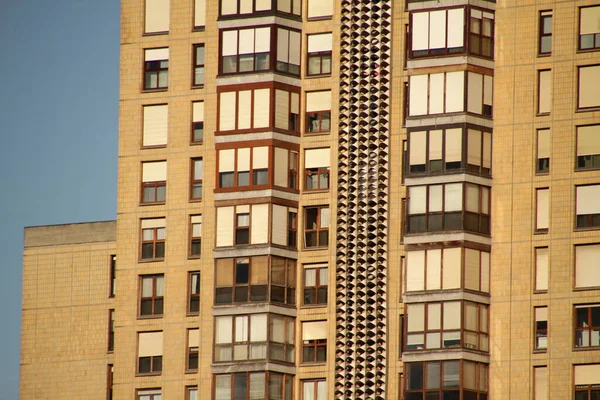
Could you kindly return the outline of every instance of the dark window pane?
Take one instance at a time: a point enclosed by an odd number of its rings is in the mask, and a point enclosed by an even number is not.
[[[461,229],[461,213],[446,213],[445,216],[445,230],[456,230]]]
[[[283,287],[272,285],[271,288],[271,301],[276,302],[284,303],[285,301],[285,288]]]
[[[140,357],[139,360],[138,372],[141,373],[149,373],[151,370],[151,357]]]
[[[140,315],[152,315],[152,300],[142,300],[141,303],[140,311]]]
[[[234,375],[234,400],[246,400],[247,377],[246,373],[238,373]]]
[[[438,392],[426,392],[425,396],[425,400],[439,400],[440,393]]]
[[[592,307],[591,309],[591,313],[592,321],[591,326],[597,327],[600,326],[600,307]]]
[[[407,390],[419,390],[423,388],[423,363],[412,363],[407,365],[408,369],[407,380]]]
[[[249,242],[249,229],[245,228],[247,229],[237,229],[236,232],[236,244],[248,244]]]
[[[310,346],[311,347],[303,347],[302,357],[302,361],[305,362],[314,362],[315,358],[315,351],[314,347]]]
[[[247,284],[249,281],[249,264],[245,263],[236,263],[236,284]]]
[[[163,314],[163,300],[161,299],[156,299],[154,303],[154,313],[155,315],[159,315]]]
[[[190,300],[190,307],[189,312],[199,312],[199,306],[200,300],[199,302],[199,297],[191,297]]]
[[[225,172],[219,174],[219,186],[222,188],[234,187],[234,173],[232,172]]]
[[[188,368],[188,369],[193,370],[199,369],[198,368],[198,353],[191,353],[190,355],[189,353]]]
[[[407,400],[423,400],[423,396],[421,392],[417,392],[419,393],[406,393],[405,398]]]
[[[233,291],[231,287],[227,287],[225,288],[217,288],[216,291],[215,304],[228,304],[232,303],[232,293]]]
[[[287,291],[287,304],[295,304],[296,302],[296,292],[294,288],[289,288],[288,286]]]
[[[268,286],[266,285],[255,285],[250,287],[250,300],[253,301],[266,301],[267,299]]]
[[[318,289],[318,296],[317,303],[322,304],[326,304],[327,302],[327,287],[322,287]]]
[[[152,243],[145,243],[143,244],[142,245],[142,258],[145,259],[149,258],[153,258],[154,256],[153,251],[154,253],[154,244]]]
[[[203,141],[203,132],[204,134],[203,122],[195,122],[194,125],[194,134],[193,141],[195,142],[199,142]]]
[[[408,231],[412,233],[417,232],[424,232],[426,229],[426,216],[422,215],[418,216],[409,216],[408,219]]]
[[[319,233],[319,246],[328,246],[328,230],[321,230]]]
[[[196,256],[200,255],[201,253],[201,240],[199,239],[193,239],[191,243],[191,255]]]
[[[306,224],[305,228],[308,229],[316,229],[317,227],[317,221],[318,209],[316,208],[308,208],[306,209],[305,210],[305,218]]]
[[[429,215],[429,231],[441,231],[442,229],[442,225],[443,217],[440,213],[436,215]]]
[[[545,36],[541,38],[541,47],[540,52],[543,53],[550,53],[551,51],[552,37],[550,36]]]
[[[445,391],[443,394],[443,400],[460,400],[460,392],[458,391]]]
[[[575,394],[575,400],[590,400],[588,397],[588,392],[586,391],[576,391]]]
[[[267,169],[263,169],[261,170],[254,170],[253,173],[253,184],[256,185],[264,185],[268,183],[268,171]]]
[[[250,179],[249,181],[250,175],[249,171],[244,171],[242,172],[238,172],[238,186],[249,186],[250,184]]]
[[[248,287],[246,286],[239,286],[235,288],[235,302],[247,302],[248,300]]]
[[[320,346],[318,347],[317,348],[317,361],[320,362],[325,362],[326,360],[326,346]]]
[[[304,289],[304,304],[313,304],[315,303],[315,299],[316,289],[312,288],[313,289]]]
[[[165,247],[165,243],[163,242],[157,242],[156,245],[155,257],[158,258],[163,258],[164,256]]]
[[[153,357],[152,358],[152,371],[155,372],[161,372],[162,370],[162,356],[155,356]]]

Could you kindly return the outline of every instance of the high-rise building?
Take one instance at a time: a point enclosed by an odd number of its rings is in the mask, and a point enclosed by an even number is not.
[[[276,400],[374,399],[434,400],[557,399],[592,400],[600,397],[600,1],[367,0],[122,0],[118,212],[116,225],[89,224],[27,228],[24,269],[21,398]]]

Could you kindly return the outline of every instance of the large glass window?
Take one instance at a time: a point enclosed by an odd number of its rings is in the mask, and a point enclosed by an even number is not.
[[[539,28],[539,54],[550,54],[552,47],[552,11],[543,11],[540,13]]]
[[[600,124],[596,125],[581,126],[577,127],[577,156],[576,169],[587,169],[600,168]]]
[[[584,186],[576,186],[576,228],[596,228],[600,227],[600,203],[598,200],[600,197],[600,185],[588,185]]]
[[[270,56],[271,46],[271,27],[260,27],[256,28],[235,30],[227,30],[221,31],[222,49],[221,68],[222,74],[227,74],[269,70],[271,60]]]
[[[144,77],[144,90],[159,89],[166,89],[168,85],[169,49],[167,48],[160,48],[158,49],[149,49],[145,50]]]
[[[307,207],[304,209],[305,229],[305,247],[309,248],[312,247],[328,247],[329,225],[329,206],[320,206],[318,207]]]
[[[494,56],[494,14],[492,13],[476,9],[470,9],[469,34],[469,52],[475,54],[491,58]]]
[[[579,84],[578,89],[578,109],[590,109],[600,107],[600,91],[597,90],[597,83],[600,82],[600,65],[590,65],[588,66],[582,66],[578,67],[579,78],[578,81]]]
[[[574,400],[597,400],[600,396],[600,364],[589,364],[585,365],[574,365],[574,383],[575,387]]]
[[[154,219],[143,219],[141,222],[141,234],[142,238],[141,245],[141,259],[160,259],[164,258],[165,252],[165,243],[166,237],[165,218],[156,218]]]
[[[303,342],[302,347],[302,363],[305,363],[326,362],[327,354],[327,321],[311,321],[311,322],[302,322],[302,338]]]
[[[410,28],[411,46],[410,57],[412,58],[443,55],[461,53],[465,51],[464,40],[464,28],[465,8],[454,8],[450,9],[420,12],[411,12],[411,24]]]
[[[327,264],[306,264],[304,267],[304,286],[303,293],[304,305],[322,305],[327,304],[328,282],[328,271]]]
[[[142,194],[141,203],[164,203],[166,199],[166,181],[167,165],[166,161],[156,161],[154,162],[146,162],[142,163],[142,185],[141,192]]]
[[[160,274],[161,275],[144,275],[140,277],[141,281],[140,316],[160,316],[163,314],[164,304],[164,275]]]
[[[579,24],[580,28],[579,33],[579,50],[585,50],[600,49],[600,26],[598,22],[600,19],[600,6],[593,6],[589,7],[580,7]]]
[[[575,347],[579,348],[592,347],[600,347],[600,304],[595,304],[593,305],[579,305],[575,306],[575,318],[576,322],[575,331]]]
[[[294,377],[291,375],[267,371],[268,372],[244,372],[229,374],[221,374],[215,375],[215,381],[214,400],[293,400],[293,395]]]

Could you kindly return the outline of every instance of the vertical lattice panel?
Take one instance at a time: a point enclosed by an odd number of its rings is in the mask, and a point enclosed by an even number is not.
[[[386,399],[387,363],[387,267],[389,182],[388,178],[390,105],[391,0],[341,0],[340,87],[338,157],[338,198],[336,252],[336,334],[335,399]]]

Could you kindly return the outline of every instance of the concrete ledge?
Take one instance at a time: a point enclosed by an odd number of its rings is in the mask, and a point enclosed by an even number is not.
[[[116,241],[116,221],[101,221],[99,222],[93,222],[27,227],[24,230],[24,248],[35,247],[73,244],[102,242],[112,242]]]
[[[257,245],[252,247],[240,248],[233,247],[219,248],[213,248],[213,255],[214,259],[227,258],[248,257],[252,256],[271,255],[294,259],[298,260],[298,251],[294,251],[266,245]]]
[[[272,313],[294,317],[297,317],[297,310],[295,306],[289,307],[285,307],[277,305],[264,303],[260,304],[244,303],[246,304],[218,305],[213,306],[212,313],[213,316],[235,315],[265,313]]]
[[[490,304],[490,297],[482,294],[473,293],[460,290],[454,290],[450,291],[439,291],[409,292],[403,294],[403,303],[408,304],[413,303],[434,302],[460,300],[465,300],[485,304]]]
[[[263,361],[245,362],[243,363],[238,361],[234,364],[229,364],[225,363],[224,365],[216,364],[211,364],[211,373],[216,374],[221,374],[241,372],[253,372],[270,371],[295,375],[297,369],[293,366],[289,366],[276,363]]]
[[[482,177],[465,173],[461,173],[457,174],[445,174],[417,177],[405,178],[405,186],[411,186],[426,185],[446,183],[466,182],[491,187],[493,182],[491,178]]]
[[[492,10],[496,10],[496,3],[488,1],[480,0],[426,0],[422,1],[413,2],[409,3],[407,9],[409,11],[414,11],[422,9],[441,8],[462,5],[471,5]]]
[[[421,362],[426,361],[449,360],[455,360],[460,359],[484,363],[489,363],[490,359],[489,355],[469,351],[462,349],[442,349],[438,350],[425,350],[408,352],[402,353],[402,362]]]

